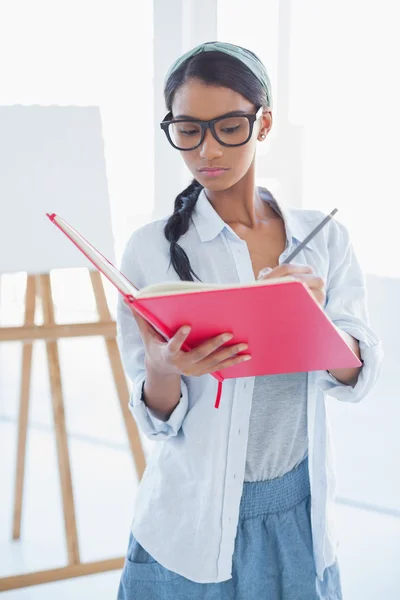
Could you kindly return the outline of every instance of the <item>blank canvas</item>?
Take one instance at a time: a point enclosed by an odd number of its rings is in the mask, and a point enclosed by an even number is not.
[[[109,260],[114,261],[114,246],[104,153],[100,109],[95,106],[16,106],[0,106],[0,273],[25,271],[31,274],[46,273],[53,269],[80,267],[94,268],[46,217],[46,212],[59,214],[100,250]]]

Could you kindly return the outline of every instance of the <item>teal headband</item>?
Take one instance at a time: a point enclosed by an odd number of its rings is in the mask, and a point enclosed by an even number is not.
[[[246,49],[233,44],[221,42],[209,42],[199,45],[186,53],[176,60],[169,70],[167,74],[166,80],[188,59],[202,52],[211,51],[218,51],[223,52],[232,56],[239,60],[248,67],[260,82],[265,90],[269,108],[272,108],[272,100],[271,85],[269,77],[265,67],[259,59]]]

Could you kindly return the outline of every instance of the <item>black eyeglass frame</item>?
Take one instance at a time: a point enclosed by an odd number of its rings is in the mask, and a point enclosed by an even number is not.
[[[263,110],[262,106],[259,106],[256,113],[246,114],[240,112],[227,114],[208,121],[204,121],[192,118],[187,118],[169,119],[168,117],[172,116],[171,112],[168,113],[160,124],[161,129],[165,132],[167,139],[174,148],[180,151],[191,151],[199,147],[204,141],[206,130],[209,129],[217,142],[226,147],[237,147],[247,144],[253,134],[254,124],[262,114]],[[235,117],[244,117],[248,119],[249,123],[249,134],[246,140],[238,144],[229,144],[219,139],[215,130],[215,125],[217,122],[225,119],[233,118]],[[192,122],[198,124],[201,128],[201,137],[198,144],[190,148],[181,148],[175,145],[173,142],[169,132],[169,125],[173,123],[178,123],[180,122]]]

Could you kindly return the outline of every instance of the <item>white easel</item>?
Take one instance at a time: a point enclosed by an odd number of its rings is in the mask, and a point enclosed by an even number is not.
[[[0,327],[0,342],[23,341],[22,374],[21,378],[13,528],[13,539],[20,539],[27,431],[33,343],[37,340],[45,340],[49,373],[68,558],[68,566],[0,578],[0,591],[122,568],[124,557],[86,563],[81,563],[79,548],[58,349],[58,340],[67,337],[100,336],[104,338],[139,481],[145,469],[145,457],[137,428],[128,408],[129,392],[116,341],[116,324],[111,317],[100,273],[89,270],[99,321],[91,323],[55,324],[50,272],[55,269],[89,266],[79,252],[52,227],[45,216],[45,212],[57,212],[85,232],[106,255],[113,259],[114,249],[104,161],[100,114],[97,107],[70,107],[10,106],[0,108],[0,161],[2,171],[0,197],[7,199],[0,222],[0,273],[25,271],[27,275],[24,324],[19,327]],[[35,325],[35,308],[40,301],[44,325]]]

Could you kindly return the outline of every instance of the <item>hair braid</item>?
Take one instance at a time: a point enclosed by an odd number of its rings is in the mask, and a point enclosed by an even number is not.
[[[191,216],[203,186],[194,178],[192,183],[176,197],[174,205],[174,211],[165,226],[164,231],[166,239],[170,242],[170,262],[181,280],[194,281],[193,276],[200,280],[191,267],[189,259],[186,253],[178,243],[179,238],[188,231]]]

